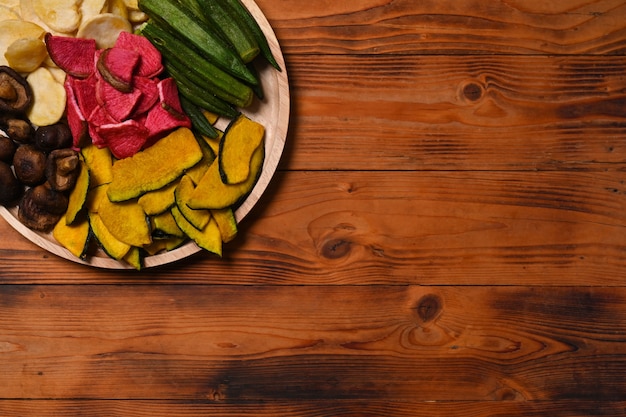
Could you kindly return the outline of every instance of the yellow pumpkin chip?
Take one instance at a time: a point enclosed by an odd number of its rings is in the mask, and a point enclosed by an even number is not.
[[[264,159],[264,147],[260,146],[255,151],[250,162],[250,174],[246,181],[236,184],[223,184],[219,171],[218,160],[213,162],[201,180],[197,185],[187,204],[191,209],[220,209],[233,206],[237,206],[250,192],[256,183],[261,173]]]
[[[111,201],[118,202],[132,199],[150,191],[156,190],[161,188],[178,178],[188,169],[192,167],[202,159],[203,155],[201,148],[191,130],[187,128],[179,128],[160,140],[155,144],[144,150],[130,157],[119,160],[114,163],[112,173],[113,179],[108,189],[107,193]]]
[[[199,230],[185,219],[185,218],[175,205],[172,209],[172,213],[179,227],[200,247],[221,257],[222,255],[222,240],[220,231],[215,220],[211,218],[207,225],[201,230]]]
[[[76,183],[69,196],[69,200],[68,207],[66,211],[66,221],[68,225],[74,223],[78,215],[86,204],[90,181],[89,172],[85,163],[81,160],[79,160],[79,174]]]
[[[233,240],[236,236],[238,232],[238,227],[236,219],[232,208],[228,207],[229,208],[211,210],[211,215],[215,220],[217,224],[221,234],[223,243],[227,243]]]
[[[119,261],[128,253],[131,248],[131,245],[121,241],[113,236],[103,223],[98,213],[93,213],[89,213],[89,223],[94,235],[102,248],[108,256]]]
[[[162,238],[176,237],[181,238],[187,237],[179,227],[170,211],[166,211],[166,212],[153,216],[150,219],[153,237],[155,238],[153,242],[157,240],[163,240]]]
[[[112,180],[112,171],[113,159],[110,151],[107,147],[99,148],[92,144],[85,146],[80,150],[89,171],[91,179],[90,182],[91,187],[95,187],[104,184],[110,183]]]
[[[141,270],[143,266],[143,257],[141,252],[141,248],[132,246],[127,253],[123,258],[123,260],[137,270]]]
[[[218,158],[219,160],[219,170],[223,182],[227,184],[236,184],[247,180],[250,175],[251,160],[257,148],[263,145],[265,129],[263,125],[250,119],[246,116],[242,114],[231,122],[225,131],[220,143]]]
[[[142,246],[152,243],[150,227],[148,220],[141,206],[134,200],[122,202],[111,202],[108,198],[103,198],[98,209],[98,213],[105,227],[119,240],[133,246]]]
[[[89,223],[86,219],[81,221],[74,222],[73,224],[68,224],[64,215],[53,229],[53,236],[58,242],[75,256],[82,259],[86,257],[88,247],[89,247],[90,228]]]
[[[142,207],[147,215],[157,215],[168,211],[174,204],[174,193],[179,181],[176,180],[160,189],[148,192],[139,197],[138,202]]]
[[[194,191],[195,187],[189,175],[184,175],[181,179],[175,191],[175,196],[176,206],[187,221],[200,230],[206,226],[211,218],[211,211],[201,209],[199,210],[192,209],[186,204],[191,195]]]

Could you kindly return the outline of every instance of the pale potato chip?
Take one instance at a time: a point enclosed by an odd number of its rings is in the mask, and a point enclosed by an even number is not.
[[[21,19],[21,16],[15,11],[11,8],[7,6],[3,5],[0,5],[0,21],[2,21],[12,19]]]
[[[24,73],[32,72],[39,67],[46,58],[48,54],[44,41],[39,38],[19,38],[10,45],[9,45],[4,55],[10,67],[19,72]]]
[[[47,66],[47,68],[55,79],[58,82],[62,84],[65,82],[67,75],[63,70],[55,66]]]
[[[34,23],[43,28],[46,32],[50,32],[54,34],[60,34],[62,33],[53,29],[48,25],[38,16],[33,7],[32,0],[19,0],[20,4],[19,3],[20,15],[22,20]]]
[[[0,0],[0,5],[1,5],[8,8],[13,9],[19,8],[20,2],[20,0]]]
[[[79,8],[81,16],[82,21],[89,19],[94,16],[108,11],[108,4],[107,0],[82,0]]]
[[[110,13],[103,13],[86,20],[80,25],[77,34],[78,37],[87,38],[96,40],[96,45],[98,49],[103,49],[113,47],[121,31],[132,32],[132,26],[128,20],[118,15]]]
[[[59,83],[48,69],[44,67],[39,67],[28,75],[26,79],[32,90],[33,96],[33,103],[27,114],[30,121],[37,126],[45,126],[53,124],[59,121],[62,117],[65,111],[67,96],[63,84]]]
[[[127,8],[133,10],[139,10],[138,4],[138,0],[123,0]]]
[[[16,40],[24,38],[37,38],[41,39],[45,33],[45,29],[34,23],[18,19],[8,20],[0,21],[0,65],[8,65],[8,61],[5,57],[5,53],[10,45],[14,43]]]
[[[63,33],[71,33],[76,31],[81,21],[81,16],[79,12],[79,0],[31,0],[32,7],[38,17],[47,25],[54,30]]]
[[[147,14],[142,11],[138,10],[129,10],[128,15],[128,19],[134,24],[142,23],[148,20],[148,18]]]
[[[125,3],[124,4],[124,0],[109,0],[108,3],[108,7],[107,12],[117,15],[118,15],[126,19],[128,19],[129,15],[128,10]]]

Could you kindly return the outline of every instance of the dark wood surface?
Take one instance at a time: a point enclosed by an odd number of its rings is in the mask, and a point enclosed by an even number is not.
[[[202,252],[179,262],[139,272],[94,269],[52,256],[23,238],[3,220],[0,224],[0,415],[5,416],[458,416],[623,416],[626,409],[626,2],[606,0],[411,1],[363,0],[349,2],[257,0],[283,47],[291,86],[291,118],[286,148],[278,171],[264,197],[242,224],[239,238],[225,247],[223,260]]]

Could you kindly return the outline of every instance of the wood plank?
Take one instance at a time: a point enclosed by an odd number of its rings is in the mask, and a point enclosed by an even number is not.
[[[310,1],[293,7],[273,0],[257,0],[258,4],[272,25],[285,52],[303,54],[413,54],[623,54],[626,50],[623,40],[626,27],[626,4],[621,0],[571,0],[559,2],[547,2],[543,0],[516,0],[483,2],[479,0],[466,1],[446,0],[437,1],[387,0],[367,0],[355,2]]]
[[[4,222],[0,223],[0,281],[6,283],[60,283],[169,282],[259,284],[407,284],[558,285],[624,285],[626,235],[623,231],[626,223],[626,193],[624,171],[603,173],[565,172],[396,172],[293,172],[279,174],[260,204],[242,224],[240,237],[226,248],[223,260],[204,253],[164,267],[141,271],[103,271],[96,276],[88,274],[89,268],[56,258],[23,239]]]
[[[150,399],[217,400],[230,404],[300,400],[437,401],[541,401],[564,400],[618,401],[626,397],[626,352],[624,348],[626,288],[540,287],[314,286],[310,287],[206,286],[181,285],[67,286],[4,285],[0,294],[0,365],[4,374],[0,382],[1,399]]]
[[[601,170],[613,167],[625,168],[626,155],[626,57],[458,56],[290,56],[288,61],[292,93],[292,122],[282,169],[311,170],[417,170]]]
[[[119,400],[0,400],[0,412],[5,417],[17,417],[30,416],[47,417],[70,416],[96,417],[105,415],[109,417],[166,417],[175,416],[194,417],[219,416],[298,417],[312,417],[360,416],[413,417],[417,415],[426,415],[430,417],[469,417],[510,416],[525,417],[550,416],[554,417],[623,416],[626,402],[605,402],[577,400],[569,401],[479,401],[475,402],[459,401],[445,402],[389,401],[373,399],[353,400],[319,399],[321,400],[278,401],[231,404],[215,401]]]

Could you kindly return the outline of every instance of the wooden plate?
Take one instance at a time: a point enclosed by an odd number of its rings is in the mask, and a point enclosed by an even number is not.
[[[281,72],[264,63],[258,69],[265,96],[263,101],[258,100],[249,108],[245,109],[244,113],[254,120],[263,124],[266,128],[265,145],[265,159],[262,173],[256,185],[248,197],[238,208],[235,213],[236,218],[239,223],[252,209],[265,191],[276,170],[284,148],[289,120],[290,102],[288,81],[284,59],[277,39],[269,23],[262,12],[253,0],[242,0],[259,24],[266,36],[274,55],[282,70]],[[100,251],[83,260],[76,257],[63,247],[58,244],[51,234],[45,234],[33,231],[22,224],[17,217],[17,208],[13,207],[9,209],[0,206],[0,215],[15,229],[26,238],[49,252],[68,260],[96,267],[111,269],[132,269],[130,265],[115,260]],[[185,258],[202,250],[191,241],[177,249],[145,258],[144,267],[153,267],[173,262]],[[222,129],[227,121],[221,120],[217,125]]]

